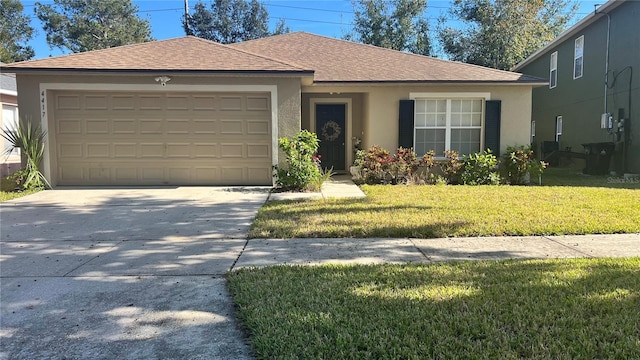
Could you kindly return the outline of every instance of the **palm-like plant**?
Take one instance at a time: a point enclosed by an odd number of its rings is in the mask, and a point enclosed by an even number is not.
[[[11,147],[6,150],[7,154],[18,148],[20,149],[27,159],[26,168],[26,176],[22,186],[24,189],[35,188],[50,188],[50,185],[44,175],[40,172],[39,168],[44,156],[45,147],[46,131],[43,131],[40,125],[33,126],[31,121],[20,121],[17,128],[3,128],[0,135],[10,143]]]

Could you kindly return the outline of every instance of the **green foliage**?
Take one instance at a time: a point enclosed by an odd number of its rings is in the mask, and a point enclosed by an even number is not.
[[[376,46],[425,55],[429,55],[431,51],[431,45],[428,35],[429,26],[424,16],[427,4],[426,0],[356,0],[354,4],[354,22],[353,33],[346,35],[345,39],[352,40]]]
[[[455,151],[449,150],[444,151],[445,160],[438,163],[443,173],[443,176],[447,183],[452,185],[459,184],[459,179],[460,173],[463,168],[463,164],[459,158],[459,154]]]
[[[26,45],[32,38],[34,34],[34,30],[30,25],[30,19],[28,15],[23,14],[24,7],[19,0],[0,0],[0,62],[9,63],[31,59],[35,54],[34,49],[30,46]]]
[[[487,151],[475,153],[468,156],[464,156],[463,165],[463,169],[460,175],[461,182],[466,185],[496,185],[500,183],[500,176],[497,171],[498,169],[498,158],[488,149]]]
[[[319,141],[316,134],[303,130],[291,138],[284,137],[279,139],[279,146],[286,156],[287,168],[281,169],[276,167],[277,183],[280,187],[286,190],[293,190],[298,191],[302,190],[313,191],[319,190],[322,184],[322,180],[331,176],[331,170],[322,172],[320,165],[320,156],[315,156],[319,146]]]
[[[52,47],[65,48],[75,53],[108,48],[153,40],[149,21],[142,19],[137,15],[138,6],[133,4],[131,0],[54,0],[52,5],[35,2],[35,13],[42,22],[46,34],[48,44]]]
[[[257,0],[214,0],[208,9],[204,2],[200,1],[197,2],[187,24],[183,20],[183,26],[187,35],[191,35],[221,43],[226,44],[256,39],[290,32],[283,20],[277,23],[276,28],[272,32],[268,30],[269,16],[266,7]]]
[[[418,158],[412,149],[398,148],[395,154],[391,154],[388,150],[376,145],[365,151],[358,151],[355,163],[354,164],[360,167],[365,184],[389,184],[416,183],[416,173],[420,167],[430,167],[434,165],[433,156],[433,152],[426,153],[422,158]]]
[[[4,128],[0,135],[10,143],[11,147],[6,150],[6,153],[11,153],[15,148],[20,148],[22,153],[27,159],[26,166],[23,173],[18,174],[22,189],[30,189],[51,187],[44,176],[40,171],[39,168],[44,156],[46,132],[41,129],[40,125],[33,126],[30,121],[21,121],[17,129],[10,129]]]
[[[640,257],[629,258],[479,261],[410,264],[356,265],[278,266],[241,269],[228,274],[228,286],[243,326],[247,329],[255,356],[259,359],[616,359],[637,359],[640,349],[638,342],[640,311],[639,301],[640,287]]]
[[[529,145],[519,146],[508,147],[506,153],[502,156],[501,167],[501,173],[507,183],[513,185],[523,185],[527,183],[527,174],[530,177],[537,177],[542,174],[547,165],[545,162],[537,160],[533,151]]]
[[[450,11],[451,17],[461,19],[465,26],[445,27],[445,20],[441,19],[438,31],[438,36],[445,52],[450,59],[505,70],[509,70],[545,44],[550,42],[565,29],[577,10],[577,5],[568,0],[455,0]]]

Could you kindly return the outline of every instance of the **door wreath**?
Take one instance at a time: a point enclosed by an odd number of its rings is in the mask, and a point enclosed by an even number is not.
[[[326,122],[323,127],[322,126],[321,132],[323,139],[330,142],[334,141],[338,138],[341,133],[342,130],[339,124],[332,120],[331,120],[327,122]]]

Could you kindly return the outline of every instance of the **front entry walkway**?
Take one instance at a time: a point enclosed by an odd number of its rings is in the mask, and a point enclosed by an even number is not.
[[[279,193],[277,192],[270,194],[269,200],[293,200],[312,199],[347,198],[365,198],[366,196],[358,186],[354,184],[349,175],[336,175],[324,183],[320,192],[311,192],[307,193],[303,192],[285,192]]]

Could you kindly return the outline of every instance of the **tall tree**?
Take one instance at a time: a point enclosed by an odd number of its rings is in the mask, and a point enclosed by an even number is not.
[[[36,2],[35,7],[35,13],[42,22],[46,35],[48,44],[52,47],[66,48],[74,53],[125,45],[153,40],[151,36],[150,22],[137,16],[138,7],[129,0],[54,0],[54,4],[48,5]]]
[[[455,0],[450,10],[451,16],[465,21],[465,26],[455,28],[447,26],[442,19],[438,29],[438,35],[444,51],[450,59],[499,69],[508,70],[554,38],[565,29],[577,10],[577,5],[567,0]]]
[[[403,51],[408,51],[424,55],[429,55],[431,51],[431,46],[428,33],[429,27],[424,15],[427,4],[426,0],[354,0],[354,26],[351,34],[347,34],[344,38],[372,45]]]
[[[30,18],[22,13],[24,8],[20,0],[0,0],[0,61],[6,63],[28,60],[35,56],[34,48],[25,44],[34,36],[34,30],[30,25]]]
[[[268,25],[269,21],[269,15],[267,9],[257,0],[214,0],[208,8],[201,0],[196,4],[193,12],[189,17],[188,22],[183,22],[186,35],[192,35],[225,44],[255,39],[290,32],[283,20],[278,23],[273,31],[269,31]]]

